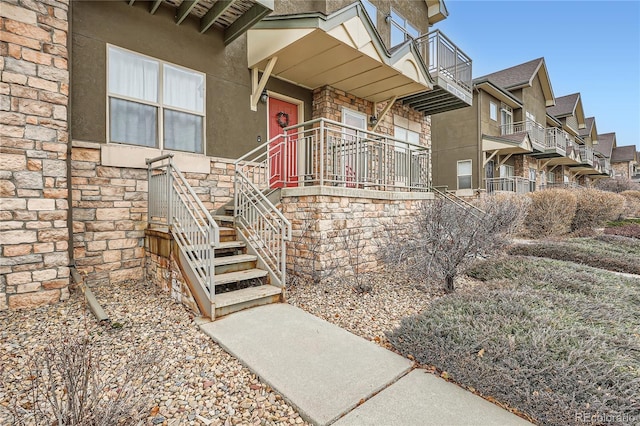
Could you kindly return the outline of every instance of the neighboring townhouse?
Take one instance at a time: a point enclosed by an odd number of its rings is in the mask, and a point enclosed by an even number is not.
[[[591,118],[586,118],[587,128],[589,128],[590,120],[593,120],[593,133],[596,135],[595,138],[591,137],[591,141],[595,140],[598,142],[594,144],[594,154],[598,157],[603,174],[607,177],[614,177],[614,171],[612,167],[611,158],[614,150],[617,146],[616,136],[615,132],[603,134],[597,134],[595,127],[595,119]],[[588,140],[589,136],[585,135],[582,138],[586,141]]]
[[[431,116],[471,105],[471,61],[454,43],[432,27],[449,15],[443,1],[427,0],[422,2],[233,0],[42,2],[20,0],[2,6],[3,31],[1,41],[2,173],[0,177],[2,234],[0,308],[30,307],[67,298],[70,266],[76,266],[90,284],[105,284],[147,278],[171,289],[175,296],[209,315],[231,307],[215,301],[215,286],[237,283],[242,276],[275,285],[258,295],[259,303],[281,296],[286,269],[301,269],[311,277],[339,255],[343,259],[350,257],[340,230],[355,233],[367,248],[359,262],[358,271],[376,267],[373,241],[387,224],[407,221],[424,200],[431,200]],[[294,237],[303,242],[297,245],[284,242]]]
[[[602,175],[598,161],[594,163],[592,146],[587,147],[578,132],[586,127],[580,95],[576,94],[555,98],[544,59],[539,58],[473,80],[474,98],[471,107],[432,116],[434,186],[445,186],[459,195],[472,196],[485,191],[490,193],[497,191],[526,192],[557,185],[570,186],[584,180],[583,175]]]
[[[627,179],[638,180],[638,175],[640,175],[640,156],[636,150],[636,146],[634,145],[623,146],[619,147],[615,145],[615,133],[608,134],[614,139],[614,144],[611,157],[611,163],[613,170],[613,177],[623,179]]]

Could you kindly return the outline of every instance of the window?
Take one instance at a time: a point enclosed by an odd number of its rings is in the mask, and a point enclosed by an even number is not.
[[[420,36],[420,31],[392,8],[391,9],[390,15],[391,19],[391,47],[393,47],[404,42],[405,41],[410,38],[416,38]]]
[[[555,173],[551,171],[548,172],[548,177],[547,179],[548,183],[554,183],[555,181]]]
[[[490,102],[490,119],[494,121],[497,121],[497,110],[498,112],[497,104],[491,101]]]
[[[457,161],[457,181],[458,189],[472,189],[472,160],[466,160],[462,161]]]
[[[513,134],[513,113],[512,108],[505,104],[502,104],[501,109],[501,123],[503,131],[502,134]]]
[[[370,1],[366,0],[361,0],[362,3],[373,24],[377,27],[377,8]]]
[[[500,177],[502,178],[513,177],[514,175],[514,166],[508,165],[501,165],[500,168]]]
[[[108,53],[109,141],[165,149],[200,153],[204,153],[205,79],[204,74],[111,46],[108,46]]]

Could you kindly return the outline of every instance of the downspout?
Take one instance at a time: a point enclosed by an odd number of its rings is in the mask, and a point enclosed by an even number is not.
[[[481,106],[482,92],[477,88],[472,89],[476,91],[478,95],[477,98],[478,100],[476,108],[477,110],[477,153],[478,151],[477,158],[478,170],[477,174],[478,182],[477,180],[478,194],[480,193],[482,179],[482,175],[484,171],[482,143],[481,114]]]
[[[72,25],[73,15],[72,10],[74,2],[70,0],[67,15],[68,19],[67,42],[68,91],[67,108],[67,135],[68,139],[67,144],[66,166],[67,182],[67,199],[68,203],[67,212],[67,225],[69,238],[68,245],[68,251],[70,278],[81,290],[90,309],[98,321],[109,321],[109,318],[76,268],[74,256],[73,206],[72,175],[71,156],[72,158],[72,128],[71,124],[72,114],[72,87],[71,83],[72,79]]]

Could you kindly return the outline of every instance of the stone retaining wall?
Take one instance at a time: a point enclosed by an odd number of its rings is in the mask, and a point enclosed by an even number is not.
[[[401,238],[403,232],[411,232],[407,226],[424,203],[433,198],[432,193],[385,193],[369,194],[377,191],[346,190],[342,188],[307,188],[299,190],[293,189],[283,190],[282,207],[283,214],[292,222],[292,240],[287,247],[287,269],[291,277],[296,276],[316,280],[321,280],[330,276],[347,276],[359,273],[374,271],[382,266],[380,257],[382,248],[387,244],[390,238]]]
[[[68,0],[55,1],[3,0],[0,9],[0,275],[0,309],[13,308],[30,308],[68,298],[69,271],[68,186],[67,179],[68,105],[69,83],[67,39],[68,31]]]

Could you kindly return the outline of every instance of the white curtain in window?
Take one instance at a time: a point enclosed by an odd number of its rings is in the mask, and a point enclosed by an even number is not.
[[[112,98],[110,100],[110,141],[115,142],[126,143],[151,147],[155,147],[157,139],[157,108],[153,106],[140,104],[135,102]]]
[[[203,117],[191,114],[164,109],[164,146],[166,149],[192,152],[197,153],[203,153]]]
[[[163,103],[168,106],[196,112],[204,112],[204,75],[169,65],[164,65],[164,80]]]
[[[159,66],[158,62],[144,57],[111,47],[109,47],[109,92],[115,94],[151,102],[157,102],[159,70]]]

